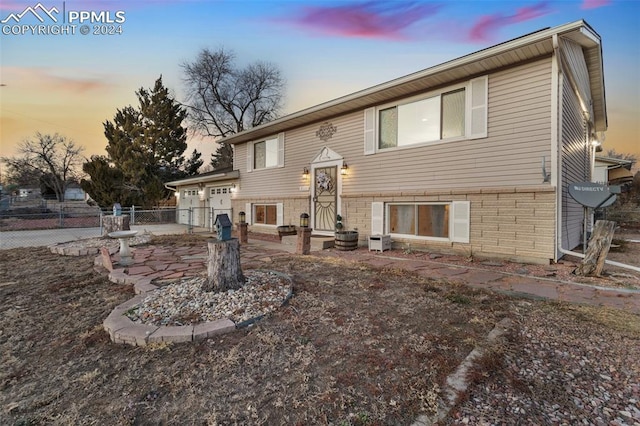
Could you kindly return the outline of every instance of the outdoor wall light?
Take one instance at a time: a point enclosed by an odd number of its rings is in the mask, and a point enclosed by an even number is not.
[[[309,177],[309,171],[307,167],[304,167],[303,170],[302,176],[305,178]]]
[[[340,172],[342,176],[347,175],[348,170],[348,166],[346,162],[344,162],[342,166]]]
[[[245,223],[246,221],[246,213],[244,211],[240,211],[239,214],[239,219],[240,223]]]
[[[307,228],[309,225],[309,215],[306,213],[302,213],[300,216],[300,227]]]

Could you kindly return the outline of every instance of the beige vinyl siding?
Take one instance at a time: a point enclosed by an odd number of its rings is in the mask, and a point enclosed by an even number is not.
[[[330,121],[337,130],[325,143],[315,135],[322,122],[285,132],[285,160],[283,168],[245,171],[248,143],[236,146],[236,165],[240,166],[242,185],[239,197],[272,196],[277,194],[284,197],[302,195],[301,187],[309,184],[302,179],[302,170],[324,145],[341,155],[349,165],[349,174],[343,181],[343,194],[401,190],[432,190],[511,185],[537,185],[542,183],[541,164],[543,156],[550,157],[550,110],[551,60],[547,58],[538,61],[489,75],[488,137],[474,140],[448,141],[381,152],[364,156],[364,111],[357,111]]]
[[[367,193],[385,190],[437,190],[474,187],[501,186],[507,183],[515,185],[537,185],[542,183],[541,166],[542,156],[550,156],[550,127],[551,61],[546,58],[537,62],[489,75],[489,95],[488,138],[473,140],[449,141],[382,152],[363,157],[363,144],[361,144],[357,163],[348,163],[353,168],[353,179],[348,190]]]
[[[578,97],[584,107],[582,108],[588,108],[589,115],[593,116],[592,98],[590,92],[590,79],[582,47],[576,43],[564,38],[560,38],[561,50],[562,53],[561,58],[563,68],[566,72],[573,89],[579,96]]]
[[[562,248],[570,250],[580,244],[583,227],[583,207],[570,197],[568,193],[568,185],[572,183],[588,181],[589,165],[588,150],[586,138],[586,127],[585,119],[581,110],[578,98],[567,79],[563,79],[562,96],[563,107],[562,126],[562,242]]]

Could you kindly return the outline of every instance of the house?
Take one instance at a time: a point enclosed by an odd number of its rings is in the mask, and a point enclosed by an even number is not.
[[[213,228],[216,215],[225,213],[232,217],[231,197],[238,185],[239,172],[230,169],[220,169],[175,181],[167,182],[166,186],[174,190],[176,198],[177,223],[198,227]]]
[[[595,156],[594,172],[592,178],[593,182],[609,185],[623,185],[630,184],[633,180],[633,173],[630,171],[633,165],[633,161],[603,156]]]
[[[395,246],[541,263],[555,261],[580,243],[585,210],[568,195],[569,183],[590,181],[596,142],[607,128],[607,122],[601,40],[595,30],[582,20],[557,27],[544,29],[409,75],[292,114],[224,139],[234,146],[234,169],[239,175],[239,185],[230,200],[235,222],[240,211],[245,211],[251,231],[275,233],[278,225],[297,224],[302,213],[309,213],[314,234],[332,235],[339,214],[346,229],[359,230],[360,245],[365,245],[369,235],[390,235]]]
[[[82,189],[78,183],[71,183],[65,188],[64,199],[66,201],[84,201],[88,198],[86,192]]]

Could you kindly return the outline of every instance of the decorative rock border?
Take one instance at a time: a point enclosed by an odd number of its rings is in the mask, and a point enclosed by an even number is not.
[[[187,326],[157,326],[133,323],[125,314],[128,310],[140,304],[144,299],[144,294],[140,294],[117,306],[103,322],[104,329],[109,333],[111,340],[115,343],[137,346],[144,346],[155,343],[176,343],[187,342],[205,339],[218,334],[227,333],[236,330],[236,326],[230,319],[224,319]]]
[[[237,324],[229,319],[223,319],[184,326],[159,326],[135,323],[125,315],[127,311],[142,303],[146,293],[157,289],[150,278],[144,277],[132,277],[124,273],[124,269],[110,271],[109,280],[119,284],[132,284],[136,295],[135,297],[117,306],[103,322],[103,326],[109,335],[112,342],[120,344],[128,344],[134,346],[145,346],[156,343],[177,343],[188,342],[206,339],[215,335],[227,333],[250,325],[263,318],[264,314]],[[281,305],[286,304],[293,294],[293,283],[290,276],[274,271],[272,271],[289,281],[289,291]]]
[[[99,253],[102,247],[106,247],[110,252],[114,253],[118,251],[119,243],[117,239],[105,238],[98,237],[58,243],[48,246],[51,253],[66,256],[84,256]],[[132,239],[131,246],[146,244],[150,242],[151,238],[151,234],[142,234]]]

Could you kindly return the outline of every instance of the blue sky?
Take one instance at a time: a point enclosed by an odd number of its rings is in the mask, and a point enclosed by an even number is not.
[[[31,137],[37,132],[63,134],[85,147],[85,155],[103,154],[107,142],[103,135],[103,121],[112,120],[117,109],[136,102],[135,90],[151,87],[159,74],[178,100],[185,100],[180,63],[193,60],[202,48],[234,50],[240,65],[259,60],[272,62],[281,69],[287,82],[285,113],[291,113],[458,57],[540,29],[584,19],[602,36],[609,126],[604,148],[640,155],[640,0],[492,1],[247,1],[94,1],[39,1],[42,9],[63,11],[107,12],[113,21],[117,11],[123,12],[122,33],[111,35],[80,34],[78,22],[75,34],[51,35],[24,33],[14,34],[16,22],[10,19],[3,26],[0,45],[0,156],[13,155],[18,142]],[[0,21],[38,5],[38,1],[0,0]],[[212,142],[193,139],[190,145],[208,155],[213,149]],[[39,23],[32,14],[21,18],[19,25]],[[96,23],[87,22],[92,30]]]

